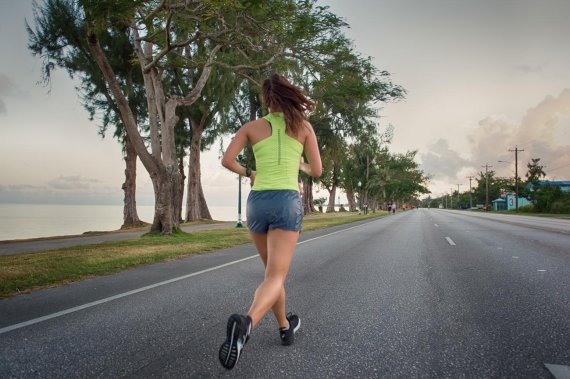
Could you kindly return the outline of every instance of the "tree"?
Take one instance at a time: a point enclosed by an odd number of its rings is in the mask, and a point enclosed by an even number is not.
[[[544,166],[540,164],[540,158],[531,158],[531,162],[527,162],[527,172],[525,175],[528,183],[535,185],[543,178],[547,175],[544,171]]]
[[[389,174],[389,179],[385,181],[385,192],[388,199],[407,202],[422,194],[426,194],[430,192],[426,186],[428,179],[415,161],[416,151],[409,151],[403,154],[390,154],[387,161],[382,163],[387,166]]]
[[[34,55],[43,57],[42,80],[46,86],[50,84],[52,70],[58,67],[64,68],[72,79],[77,77],[80,83],[78,87],[83,104],[92,120],[99,114],[102,122],[99,133],[103,138],[111,125],[115,126],[114,136],[122,143],[125,160],[125,181],[122,186],[124,193],[124,208],[123,227],[139,226],[143,224],[138,216],[136,206],[136,166],[137,154],[126,135],[124,125],[110,92],[100,71],[91,58],[85,37],[85,23],[83,18],[76,16],[81,14],[81,8],[76,1],[64,0],[49,0],[40,5],[34,2],[34,29],[26,21],[26,26],[29,37],[28,47]],[[128,29],[124,28],[114,29],[101,34],[101,43],[113,58],[110,62],[125,93],[130,107],[134,110],[134,114],[137,119],[144,119],[146,112],[146,104],[142,82],[142,77],[133,64],[134,51],[130,45]]]
[[[372,107],[375,103],[400,100],[406,92],[400,87],[392,84],[386,71],[380,72],[372,65],[370,58],[364,59],[354,52],[349,41],[345,40],[343,45],[336,45],[335,53],[319,67],[311,84],[311,93],[317,102],[317,110],[310,120],[315,127],[323,159],[323,174],[320,181],[329,193],[329,204],[326,212],[333,211],[337,188],[343,183],[342,166],[343,152],[347,150],[348,141],[358,140],[367,153],[362,156],[365,161],[365,177],[359,178],[364,187],[364,202],[367,203],[367,185],[374,154],[373,140],[377,133],[375,121],[378,112]]]
[[[247,8],[259,6],[251,3],[221,4],[215,1],[201,2],[173,1],[169,2],[91,1],[80,1],[82,13],[86,20],[88,45],[92,57],[97,64],[113,96],[130,140],[152,180],[155,193],[155,213],[151,231],[160,231],[164,234],[170,234],[180,223],[180,172],[177,166],[174,128],[178,121],[177,108],[191,105],[199,98],[212,70],[218,55],[224,57],[224,48],[239,51],[262,48],[255,42],[276,40],[273,18],[258,20],[246,12]],[[151,152],[147,150],[142,136],[139,132],[136,119],[110,63],[110,58],[100,43],[102,34],[109,29],[128,26],[133,34],[132,42],[135,48],[143,77],[149,116]],[[165,73],[174,62],[184,68],[194,68],[200,70],[200,76],[190,91],[181,96],[171,92],[165,82]],[[279,55],[283,47],[277,44],[272,44],[264,48]],[[195,59],[196,46],[202,46],[206,49],[203,59]],[[270,64],[271,59],[263,64],[256,62],[246,62],[257,66]],[[242,64],[237,70],[248,67]]]

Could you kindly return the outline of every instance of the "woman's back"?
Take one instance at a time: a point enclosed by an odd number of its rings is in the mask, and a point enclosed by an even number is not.
[[[303,144],[297,139],[287,134],[285,121],[282,113],[278,112],[273,112],[264,117],[271,129],[269,136],[263,138],[252,144],[253,149],[256,160],[256,177],[252,190],[298,190],[298,185],[297,181],[300,159],[303,152]],[[257,136],[264,137],[267,131],[263,130]],[[256,125],[255,128],[262,128],[262,125]]]

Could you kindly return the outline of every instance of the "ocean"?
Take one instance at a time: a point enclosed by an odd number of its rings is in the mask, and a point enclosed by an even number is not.
[[[123,219],[123,207],[116,205],[64,205],[42,204],[0,204],[0,241],[5,240],[71,235],[75,235],[90,231],[108,231],[120,229]],[[213,206],[209,208],[213,218],[220,221],[237,221],[237,206],[225,206],[217,207]],[[140,220],[151,223],[153,219],[154,206],[136,206]],[[245,209],[242,207],[242,217],[245,218]]]

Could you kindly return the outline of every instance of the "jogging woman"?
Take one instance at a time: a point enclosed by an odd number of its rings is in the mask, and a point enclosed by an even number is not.
[[[251,236],[265,267],[265,277],[255,292],[252,304],[246,315],[234,314],[229,317],[226,329],[226,341],[220,346],[219,359],[224,368],[232,369],[238,361],[242,349],[256,325],[271,308],[279,326],[279,332],[282,345],[293,344],[295,332],[300,328],[300,318],[296,315],[286,312],[286,298],[284,284],[300,232],[303,213],[297,178],[300,170],[311,176],[318,177],[323,171],[315,133],[307,118],[307,113],[314,110],[314,103],[307,98],[302,90],[288,82],[284,77],[274,74],[262,83],[262,101],[269,110],[269,115],[242,126],[228,147],[222,160],[222,165],[235,173],[251,178],[252,188],[247,201],[247,224]],[[235,159],[247,143],[252,146],[256,161],[256,171],[240,165]],[[308,163],[300,159],[304,150]]]

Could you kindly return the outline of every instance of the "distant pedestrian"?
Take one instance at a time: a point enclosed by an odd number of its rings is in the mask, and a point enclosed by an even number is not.
[[[226,339],[219,349],[219,360],[226,369],[232,369],[238,361],[243,347],[248,340],[253,329],[271,308],[278,323],[281,343],[287,345],[293,344],[295,332],[300,328],[300,318],[293,313],[286,314],[286,298],[284,284],[294,252],[301,228],[303,212],[298,175],[299,169],[310,176],[319,177],[323,171],[315,133],[305,114],[314,110],[314,103],[307,98],[302,90],[289,83],[284,77],[274,74],[262,83],[262,99],[269,112],[267,116],[248,123],[242,126],[228,147],[222,160],[223,166],[236,173],[250,177],[253,185],[247,203],[247,220],[248,228],[265,268],[265,278],[255,292],[253,302],[246,315],[232,313],[226,325]],[[256,172],[248,167],[242,167],[235,159],[247,143],[252,146],[256,161]],[[308,163],[300,161],[304,150]]]

